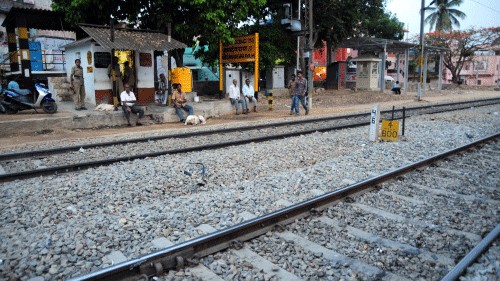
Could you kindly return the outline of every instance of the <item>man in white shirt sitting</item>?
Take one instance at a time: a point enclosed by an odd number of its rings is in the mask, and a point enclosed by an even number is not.
[[[235,108],[236,112],[236,115],[239,115],[238,111],[239,107],[239,103],[243,104],[242,105],[242,113],[247,115],[248,109],[246,102],[244,98],[240,98],[241,93],[239,88],[237,85],[237,80],[233,78],[233,84],[229,87],[229,91],[228,95],[231,103]]]
[[[245,83],[242,88],[243,95],[248,106],[252,101],[254,106],[252,111],[256,112],[257,103],[257,99],[254,96],[254,89],[252,85],[250,84],[250,80],[246,78]],[[248,108],[247,110],[247,114],[249,112]]]
[[[144,109],[136,105],[136,99],[135,95],[131,90],[130,92],[130,88],[129,84],[125,84],[125,91],[123,91],[120,95],[122,106],[123,111],[128,123],[129,128],[131,126],[130,119],[130,113],[134,113],[135,114],[139,113],[139,119],[143,117],[144,115]],[[138,120],[136,125],[142,125]]]

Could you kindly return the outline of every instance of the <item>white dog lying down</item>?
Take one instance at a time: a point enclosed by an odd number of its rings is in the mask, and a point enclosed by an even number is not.
[[[115,105],[109,104],[100,104],[93,110],[98,111],[113,111],[115,107],[113,106]]]
[[[204,117],[200,115],[190,115],[186,118],[185,125],[191,125],[206,124],[206,121]]]

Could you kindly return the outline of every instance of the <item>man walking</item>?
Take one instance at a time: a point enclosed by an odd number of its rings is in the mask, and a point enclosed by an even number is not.
[[[237,80],[233,78],[233,83],[229,88],[229,97],[231,104],[235,107],[236,115],[239,115],[238,111],[240,102],[242,105],[242,113],[247,115],[248,109],[245,99],[240,99],[240,97],[241,93],[239,88],[237,85]]]
[[[83,74],[83,69],[81,66],[81,60],[76,58],[75,62],[75,66],[72,67],[70,76],[71,84],[71,88],[74,92],[74,104],[76,110],[86,110],[85,103],[85,98],[86,94],[85,90]]]
[[[254,96],[254,89],[252,85],[250,84],[250,80],[248,79],[245,80],[245,85],[243,85],[242,90],[245,101],[247,105],[247,113],[249,112],[248,105],[249,104],[252,102],[253,102],[253,111],[256,112],[257,103],[257,99]]]
[[[303,78],[302,73],[302,71],[298,71],[297,74],[298,78],[295,83],[295,87],[292,100],[292,105],[291,109],[290,114],[293,114],[293,110],[295,109],[295,113],[296,115],[300,115],[299,108],[299,99],[306,112],[305,114],[308,115],[309,111],[309,110],[305,102],[305,97],[307,89],[307,79]]]

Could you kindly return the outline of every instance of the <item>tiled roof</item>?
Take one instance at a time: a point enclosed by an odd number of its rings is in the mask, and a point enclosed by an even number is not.
[[[93,26],[81,24],[80,27],[95,41],[104,48],[109,49],[134,50],[143,51],[153,50],[160,51],[187,48],[186,44],[180,42],[172,38],[168,42],[168,36],[165,34],[153,31],[126,29],[115,29],[114,34],[114,41],[110,42],[110,28],[106,26]]]

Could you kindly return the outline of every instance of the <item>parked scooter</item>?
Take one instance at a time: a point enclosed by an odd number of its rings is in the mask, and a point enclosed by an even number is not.
[[[34,109],[35,110],[41,108],[45,112],[51,114],[55,113],[57,110],[57,105],[55,101],[52,97],[52,94],[43,83],[35,83],[35,88],[38,96],[33,104],[32,94],[26,90],[12,88],[8,89],[3,89],[0,96],[0,112],[10,114],[14,114],[22,110]]]

